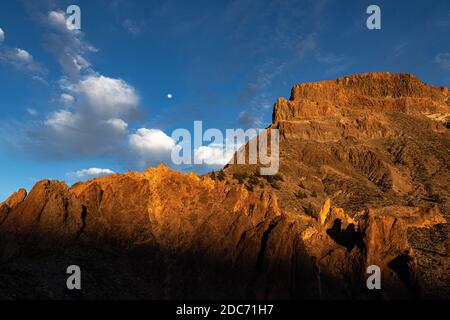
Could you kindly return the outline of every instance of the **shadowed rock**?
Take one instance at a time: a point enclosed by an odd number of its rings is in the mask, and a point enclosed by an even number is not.
[[[344,77],[335,81],[296,85],[293,89],[290,100],[280,99],[275,106],[272,127],[280,129],[280,176],[263,178],[255,173],[258,166],[230,164],[224,171],[224,181],[194,174],[181,174],[162,166],[142,172],[131,172],[103,177],[69,187],[62,182],[45,180],[38,183],[28,194],[22,189],[0,205],[0,298],[125,298],[175,299],[218,298],[291,299],[386,298],[447,297],[450,292],[447,269],[449,265],[448,230],[449,131],[434,114],[450,114],[449,89],[428,86],[412,76],[376,73]],[[65,290],[65,268],[73,263],[79,265],[83,272],[83,291],[76,293]],[[365,286],[366,268],[374,263],[382,269],[382,292],[370,292]],[[429,270],[422,265],[430,256],[441,264]]]

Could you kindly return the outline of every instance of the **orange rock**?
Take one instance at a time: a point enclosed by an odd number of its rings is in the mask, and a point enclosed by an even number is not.
[[[448,148],[450,137],[444,126],[426,115],[449,112],[449,89],[427,86],[413,76],[373,73],[344,77],[335,81],[301,84],[293,88],[290,100],[280,99],[275,106],[272,127],[280,129],[280,176],[276,182],[257,176],[253,191],[231,178],[232,174],[241,171],[253,177],[257,166],[226,166],[224,181],[175,172],[163,166],[140,172],[129,172],[95,179],[69,187],[63,182],[45,180],[37,183],[28,195],[22,189],[0,205],[0,262],[10,263],[0,274],[0,297],[20,296],[32,286],[36,297],[68,297],[60,289],[59,274],[66,263],[80,262],[91,287],[83,291],[87,298],[248,298],[369,298],[373,295],[365,289],[366,266],[376,264],[382,268],[384,297],[415,297],[424,285],[426,295],[437,291],[443,296],[450,292],[445,269],[449,253],[417,245],[418,237],[425,237],[428,229],[443,237],[448,235],[447,215],[450,211],[448,183],[450,177]],[[23,266],[47,280],[42,284],[24,274],[20,280],[14,276]],[[429,270],[421,266],[424,251],[442,266]]]

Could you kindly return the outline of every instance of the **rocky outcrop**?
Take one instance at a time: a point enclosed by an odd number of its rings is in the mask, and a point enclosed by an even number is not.
[[[72,298],[177,299],[181,298],[272,299],[412,298],[447,297],[449,292],[448,200],[449,154],[450,139],[446,127],[424,113],[448,112],[448,88],[429,87],[412,76],[377,73],[351,76],[333,81],[295,86],[290,100],[280,100],[275,107],[273,128],[280,128],[280,174],[274,177],[261,177],[256,174],[256,166],[227,166],[222,177],[179,173],[162,166],[142,172],[116,174],[69,186],[62,182],[45,180],[38,183],[28,194],[22,189],[0,205],[0,298]],[[65,269],[72,264],[79,265],[83,272],[83,291],[74,292],[65,289]],[[371,291],[366,288],[367,267],[376,264],[382,269],[382,291]],[[431,260],[439,262],[431,268],[424,263]]]
[[[156,268],[171,271],[160,279],[150,281],[149,288],[164,287],[165,294],[145,290],[141,294],[129,293],[134,297],[166,298],[179,297],[293,298],[309,297],[320,298],[348,298],[366,294],[363,289],[365,265],[376,264],[389,270],[389,263],[405,254],[414,262],[412,250],[407,239],[407,228],[411,226],[426,227],[446,222],[437,208],[425,212],[418,208],[395,207],[369,211],[354,219],[346,215],[342,209],[332,207],[329,198],[325,203],[318,220],[281,212],[275,195],[266,191],[250,192],[242,186],[228,186],[224,183],[192,174],[184,175],[161,166],[142,173],[129,173],[100,178],[68,188],[64,183],[46,180],[37,184],[25,200],[14,203],[14,208],[0,227],[2,238],[2,263],[14,265],[30,255],[43,255],[56,249],[66,251],[78,246],[99,248],[106,251],[112,250],[126,257],[131,252],[150,260],[154,268],[133,274],[136,278],[147,277]],[[385,280],[397,290],[406,281],[414,281],[395,274]],[[100,258],[92,262],[115,265],[115,260]],[[98,297],[109,287],[99,287],[91,295]],[[128,268],[137,268],[135,260]],[[49,272],[50,267],[35,273]]]
[[[348,76],[335,80],[301,84],[294,86],[289,100],[280,97],[274,107],[272,128],[280,131],[280,179],[275,183],[264,184],[278,196],[280,209],[291,214],[307,215],[324,221],[323,205],[329,199],[331,205],[343,209],[348,217],[358,217],[365,212],[382,212],[383,208],[396,208],[414,215],[414,207],[426,211],[433,207],[438,208],[447,221],[450,216],[450,197],[448,186],[450,179],[450,132],[445,122],[450,112],[449,88],[429,86],[410,74],[370,73]],[[450,293],[450,279],[448,271],[450,267],[450,226],[446,223],[440,223],[428,229],[420,229],[417,225],[407,223],[401,230],[409,230],[402,233],[415,251],[416,273],[423,283],[425,297],[440,297],[443,291]],[[226,169],[229,178],[235,175],[254,177],[255,167],[229,165]],[[252,177],[243,183],[248,184]],[[393,217],[397,224],[399,220]]]
[[[389,73],[369,73],[343,77],[333,81],[323,81],[315,83],[306,83],[293,86],[290,101],[280,97],[275,106],[273,117],[273,123],[300,118],[319,116],[330,116],[345,117],[347,113],[356,114],[364,110],[373,113],[403,112],[412,114],[417,113],[425,114],[443,112],[448,112],[450,100],[449,88],[428,86],[413,75],[403,74],[394,75]]]

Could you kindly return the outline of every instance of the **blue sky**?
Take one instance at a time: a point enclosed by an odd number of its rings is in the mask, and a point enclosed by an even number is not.
[[[291,86],[300,82],[332,79],[348,74],[376,71],[413,73],[425,82],[435,85],[450,86],[450,2],[446,0],[424,1],[369,1],[308,0],[164,1],[123,0],[57,1],[21,1],[7,0],[0,3],[0,201],[20,187],[30,188],[36,181],[45,178],[64,180],[68,183],[113,171],[141,170],[160,162],[167,162],[167,151],[172,147],[171,132],[177,128],[192,128],[194,120],[202,120],[204,128],[234,128],[265,127],[271,122],[271,106],[279,96],[289,97]],[[81,31],[68,31],[61,22],[67,7],[76,3],[82,11]],[[366,29],[366,9],[371,3],[381,7],[382,30]]]

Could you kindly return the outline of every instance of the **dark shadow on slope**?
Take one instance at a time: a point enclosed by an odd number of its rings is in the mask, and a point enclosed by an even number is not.
[[[332,227],[326,231],[329,236],[337,243],[342,246],[346,247],[349,252],[356,246],[359,250],[364,248],[362,237],[360,233],[356,231],[356,228],[354,224],[349,224],[346,229],[342,229],[342,219],[337,218],[334,222]]]
[[[198,248],[174,252],[162,249],[153,242],[126,248],[111,244],[108,239],[87,241],[85,238],[67,245],[41,235],[39,240],[52,246],[38,249],[35,242],[20,246],[21,256],[0,266],[0,299],[71,299],[79,300],[102,299],[267,299],[379,299],[365,289],[365,274],[352,276],[361,280],[343,280],[335,278],[330,271],[323,268],[319,272],[313,258],[307,254],[302,242],[298,237],[294,238],[293,250],[290,255],[275,255],[271,243],[272,232],[268,232],[258,240],[264,250],[252,258],[245,257],[238,261],[233,261],[212,251],[204,252]],[[336,220],[335,227],[330,229],[331,234],[341,243],[349,249],[355,247],[358,242],[353,225],[341,231],[341,224]],[[68,265],[79,265],[82,271],[82,292],[72,292],[67,290],[66,285],[67,276],[65,272]],[[401,257],[394,260],[390,266],[406,281],[411,278],[408,267],[408,257]],[[383,295],[389,297],[389,292],[384,290]],[[352,270],[361,270],[356,267]]]
[[[150,244],[136,245],[126,248],[113,245],[106,238],[101,241],[82,238],[75,242],[64,243],[54,238],[35,235],[32,242],[17,240],[21,254],[11,261],[0,265],[0,299],[57,299],[80,300],[103,299],[192,299],[347,299],[353,297],[346,294],[355,284],[340,281],[322,269],[323,287],[319,289],[311,259],[300,240],[296,239],[295,249],[291,257],[274,255],[273,247],[269,246],[271,234],[268,230],[259,240],[263,249],[250,258],[246,257],[236,261],[211,251],[205,252],[198,248],[179,251],[175,251],[162,249],[154,243]],[[69,265],[78,265],[82,272],[82,291],[71,291],[66,288],[67,275],[66,270]],[[47,245],[43,248],[36,247],[38,239]],[[327,294],[318,295],[321,290]],[[268,228],[273,231],[274,225]]]
[[[408,291],[412,293],[414,298],[420,298],[421,294],[421,290],[419,285],[417,281],[415,273],[413,269],[414,260],[409,254],[403,254],[398,256],[394,259],[388,263],[388,267],[394,271],[398,275],[400,279],[405,285]]]

